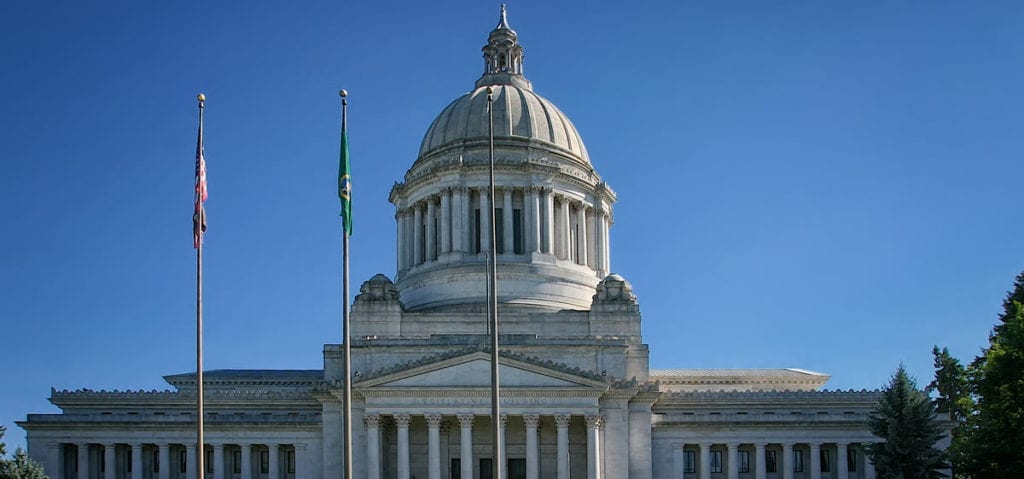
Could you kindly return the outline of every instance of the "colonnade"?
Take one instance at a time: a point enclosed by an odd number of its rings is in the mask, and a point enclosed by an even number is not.
[[[695,444],[673,444],[673,478],[678,479],[693,477],[700,479],[710,479],[715,474],[725,473],[725,479],[738,479],[741,472],[747,474],[752,472],[754,479],[766,479],[770,473],[783,479],[793,479],[797,476],[810,479],[823,479],[823,469],[827,469],[828,477],[838,479],[876,479],[873,465],[865,452],[866,444],[843,442],[827,443],[812,441],[803,443],[789,442],[773,443],[759,442],[750,444],[734,442],[724,444],[726,457],[721,457],[722,445],[706,442]],[[835,459],[824,467],[822,461],[823,446],[829,447],[827,451],[835,451]],[[854,451],[854,463],[849,462],[849,454]],[[753,445],[753,455],[749,454],[749,445]],[[748,463],[740,458],[745,452]],[[741,446],[747,446],[744,451],[739,450]],[[807,457],[802,456],[806,450]],[[695,445],[697,451],[692,450]]]
[[[142,442],[121,443],[117,442],[79,442],[59,444],[63,452],[62,467],[51,473],[51,479],[190,479],[196,478],[195,468],[198,462],[196,443]],[[215,479],[303,479],[301,454],[305,449],[305,444],[263,443],[259,444],[207,442],[205,449],[206,478]]]
[[[417,415],[398,413],[389,415],[395,424],[397,442],[395,464],[398,478],[410,477],[409,436],[410,423],[419,415],[426,424],[427,432],[428,479],[441,479],[442,470],[440,433],[445,416],[438,413],[428,413]],[[379,414],[367,414],[363,417],[366,428],[366,478],[377,479],[381,477],[381,461],[391,459],[382,457],[380,449],[382,419],[386,416]],[[540,454],[538,436],[538,428],[542,415],[533,413],[521,414],[525,429],[525,466],[527,479],[538,479],[540,472]],[[473,425],[477,416],[469,412],[454,415],[459,427],[459,455],[462,478],[472,478],[474,462],[473,447]],[[603,418],[599,415],[585,415],[587,434],[587,478],[594,479],[600,477],[601,452],[600,431]],[[552,414],[557,431],[556,463],[556,479],[569,479],[569,430],[572,414]],[[498,421],[500,449],[504,453],[505,432],[508,415],[503,413]],[[503,468],[508,462],[504,455],[497,459]]]
[[[495,209],[500,209],[501,217],[496,219],[498,255],[550,254],[559,259],[590,267],[603,275],[609,271],[609,253],[608,230],[610,223],[609,211],[545,187],[524,187],[504,187],[496,190]],[[480,254],[489,252],[490,247],[489,188],[445,187],[439,192],[396,211],[398,263],[399,271],[436,260],[450,253]]]

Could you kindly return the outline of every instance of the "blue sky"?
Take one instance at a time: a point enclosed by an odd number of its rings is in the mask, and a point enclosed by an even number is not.
[[[634,283],[654,368],[804,368],[833,374],[828,388],[876,388],[903,362],[923,385],[931,378],[931,345],[946,345],[966,362],[983,347],[1006,291],[1024,266],[1021,195],[1024,95],[1024,6],[1015,2],[677,2],[515,2],[509,3],[509,18],[526,50],[525,72],[538,93],[550,99],[575,121],[597,170],[619,194],[611,236],[612,269]],[[9,200],[0,243],[1,366],[0,416],[10,448],[23,444],[24,433],[12,423],[29,413],[57,411],[46,399],[50,389],[164,389],[162,376],[194,368],[194,255],[190,235],[197,92],[206,92],[210,229],[205,250],[207,368],[319,368],[323,344],[341,341],[340,229],[335,188],[339,118],[338,88],[349,89],[354,199],[353,287],[378,272],[394,276],[394,219],[386,194],[414,161],[423,132],[446,104],[470,88],[481,72],[480,48],[497,19],[498,2],[436,2],[157,2],[5,2],[1,5],[0,138],[6,152],[0,185]]]

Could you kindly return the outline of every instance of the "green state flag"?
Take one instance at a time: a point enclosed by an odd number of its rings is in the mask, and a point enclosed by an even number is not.
[[[348,236],[352,236],[352,214],[351,191],[351,174],[349,152],[346,127],[344,121],[342,127],[340,149],[340,159],[338,179],[338,192],[341,203],[341,209],[340,216],[342,217],[343,229]]]

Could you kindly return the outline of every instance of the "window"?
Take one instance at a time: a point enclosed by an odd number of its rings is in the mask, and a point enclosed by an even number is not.
[[[129,473],[133,472],[132,471],[132,448],[127,448],[129,449],[125,449],[125,452],[126,470]]]
[[[524,254],[524,249],[523,244],[522,211],[521,209],[513,209],[513,250],[514,254]]]
[[[740,473],[750,473],[750,460],[749,451],[738,451],[738,457],[739,461],[738,468]]]
[[[105,472],[105,451],[100,451],[98,455],[98,465],[100,473]]]
[[[179,450],[179,473],[186,473],[187,462],[187,457],[186,450]]]
[[[820,459],[820,472],[830,472],[831,467],[830,466],[830,454],[828,450],[824,449],[820,449],[819,453]]]
[[[478,463],[479,469],[479,479],[493,479],[493,464],[491,458],[480,458]]]
[[[295,472],[295,450],[291,449],[287,451],[286,455],[287,469],[286,468],[287,473],[294,474]]]
[[[461,479],[461,460],[458,458],[454,458],[450,460],[451,464],[449,471],[450,471],[450,479]]]
[[[799,450],[793,450],[794,458],[794,472],[804,472],[803,455],[803,451]]]
[[[232,453],[232,472],[235,474],[241,474],[241,465],[242,461],[241,450],[234,450]]]
[[[526,462],[525,458],[508,458],[506,462],[507,472],[507,479],[526,479]]]
[[[504,238],[504,212],[503,208],[494,208],[494,216],[493,220],[494,224],[496,251],[501,254],[507,253]]]
[[[160,467],[159,457],[160,457],[158,450],[152,450],[152,457],[151,461],[152,465],[152,473],[159,473]]]
[[[481,253],[481,212],[479,208],[474,210],[474,253]]]
[[[684,473],[696,473],[695,456],[695,451],[684,451]]]
[[[214,472],[212,452],[213,451],[206,449],[204,457],[206,473],[212,474]]]
[[[857,472],[857,454],[855,449],[847,449],[847,468],[849,472]]]
[[[260,474],[269,474],[269,450],[260,450]]]
[[[776,452],[771,450],[767,450],[765,459],[766,463],[766,472],[771,473],[777,473],[777,463]]]
[[[722,473],[722,451],[711,451],[711,473]]]

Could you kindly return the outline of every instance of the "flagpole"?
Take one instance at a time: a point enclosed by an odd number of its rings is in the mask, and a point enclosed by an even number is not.
[[[494,142],[493,109],[493,88],[487,87],[487,101],[489,136],[489,183],[490,255],[488,255],[488,271],[489,293],[488,302],[489,324],[492,356],[491,361],[491,411],[493,423],[492,431],[493,453],[492,465],[493,465],[492,475],[493,479],[502,479],[503,466],[502,464],[499,395],[499,351],[497,311],[497,284],[496,261],[497,251],[495,211]]]
[[[204,403],[203,354],[203,324],[202,313],[203,309],[202,288],[202,240],[201,235],[196,243],[197,273],[197,292],[196,303],[197,319],[196,332],[197,396],[196,402],[197,416],[197,474],[196,479],[204,479],[205,461],[204,436]],[[199,112],[199,124],[197,162],[197,181],[200,181],[198,167],[200,161],[205,162],[203,156],[203,119],[205,95],[201,93],[197,96]],[[205,199],[197,184],[196,199],[199,209],[197,213],[199,217],[193,220],[199,222],[200,236],[205,222],[205,214],[202,202]],[[201,188],[205,190],[205,184]],[[205,182],[205,177],[201,180]]]
[[[344,454],[344,479],[353,479],[352,452],[353,445],[352,424],[352,414],[351,401],[352,395],[351,378],[350,320],[349,299],[349,229],[343,222],[343,358],[344,390],[343,394]],[[347,117],[347,91],[343,89],[339,91],[342,104],[342,138],[346,140],[342,147],[347,149],[346,129]],[[342,219],[351,223],[351,216]]]

